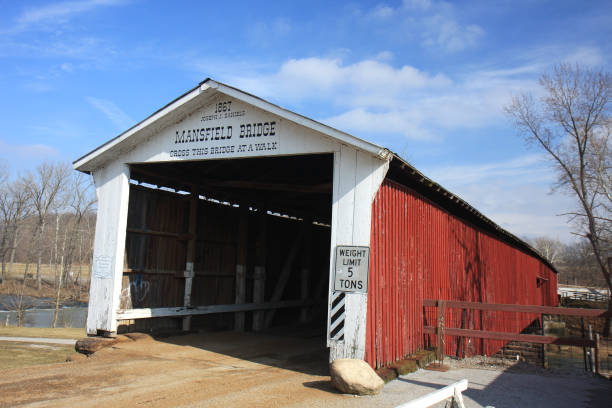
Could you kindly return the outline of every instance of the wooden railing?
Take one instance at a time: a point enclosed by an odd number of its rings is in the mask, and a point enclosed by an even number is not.
[[[437,307],[437,326],[424,326],[424,333],[437,336],[438,360],[444,360],[444,336],[454,336],[495,340],[528,342],[532,343],[576,346],[594,349],[595,360],[595,369],[598,373],[599,362],[598,361],[599,337],[597,333],[594,339],[574,337],[557,337],[541,335],[491,331],[460,328],[452,328],[446,327],[445,320],[446,309],[453,308],[457,309],[540,314],[585,317],[607,317],[612,316],[612,312],[604,309],[589,309],[567,308],[531,305],[495,304],[463,301],[433,300],[423,300],[423,307]]]
[[[452,398],[455,404],[451,406],[458,406],[460,408],[465,408],[462,396],[462,392],[467,390],[468,386],[468,379],[463,379],[443,388],[432,392],[426,395],[396,407],[397,408],[426,408],[448,399]]]

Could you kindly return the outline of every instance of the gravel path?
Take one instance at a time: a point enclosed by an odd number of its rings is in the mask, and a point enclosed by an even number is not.
[[[71,339],[49,338],[27,337],[0,336],[0,341],[20,342],[33,343],[45,343],[56,344],[75,345],[77,339]]]

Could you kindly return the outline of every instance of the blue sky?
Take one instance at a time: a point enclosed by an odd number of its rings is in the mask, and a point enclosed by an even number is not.
[[[557,62],[576,62],[610,71],[612,29],[612,3],[603,1],[471,1],[449,2],[426,0],[375,2],[286,1],[261,3],[234,1],[230,2],[113,0],[36,1],[22,2],[0,0],[0,110],[0,157],[15,170],[24,171],[45,160],[74,160],[142,119],[208,77],[233,85],[297,112],[388,147],[510,231],[521,236],[546,235],[566,241],[572,239],[563,213],[572,209],[572,198],[549,190],[554,177],[541,153],[526,148],[501,111],[514,92],[537,91],[537,78]]]

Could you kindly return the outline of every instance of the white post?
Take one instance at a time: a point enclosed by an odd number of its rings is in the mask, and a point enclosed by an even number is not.
[[[333,280],[335,260],[335,249],[337,245],[369,246],[371,229],[371,205],[388,169],[388,162],[379,159],[350,147],[342,145],[340,151],[334,154],[334,185],[333,189],[330,276],[330,281],[328,303],[328,345],[330,349],[330,361],[340,358],[347,358],[364,359],[365,351],[367,308],[367,293],[345,293],[344,308],[345,306],[343,339],[331,339],[330,335],[332,303],[334,295],[333,286]]]
[[[116,162],[97,170],[93,173],[98,201],[98,207],[93,256],[88,314],[87,321],[87,334],[111,336],[115,335],[117,330],[117,313],[119,306],[122,283],[129,194],[129,165]]]

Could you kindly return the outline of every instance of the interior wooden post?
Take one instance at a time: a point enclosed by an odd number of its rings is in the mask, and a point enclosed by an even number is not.
[[[303,241],[301,263],[302,263],[301,272],[301,278],[300,287],[301,299],[304,300],[308,299],[310,290],[309,285],[309,280],[310,276],[312,255],[311,251],[312,245],[312,218],[305,218],[304,223],[305,233]],[[301,308],[300,317],[300,323],[306,323],[309,319],[309,308]]]
[[[191,192],[189,219],[189,239],[187,243],[186,266],[184,273],[185,282],[184,295],[184,306],[187,307],[191,306],[191,296],[193,280],[195,274],[194,269],[196,243],[197,235],[197,214],[199,199],[199,194],[196,188],[194,187]],[[183,317],[182,326],[183,331],[189,331],[191,328],[191,316]]]
[[[253,285],[253,303],[264,303],[266,271],[267,249],[267,237],[268,233],[267,218],[267,211],[264,205],[258,205],[258,234],[256,250],[256,263],[254,268]],[[253,313],[253,331],[259,331],[264,328],[265,311],[257,311]]]
[[[294,243],[286,259],[276,284],[270,300],[272,302],[276,302],[280,300],[283,294],[289,279],[295,259],[297,255],[304,236],[304,226],[302,225]],[[266,328],[270,326],[276,310],[272,309],[266,313],[265,326]]]
[[[247,259],[248,231],[248,222],[249,212],[248,205],[241,203],[240,206],[240,212],[238,238],[237,242],[238,246],[237,251],[237,256],[235,276],[235,304],[244,304],[246,301],[246,281]],[[235,331],[244,331],[245,327],[245,312],[235,312]]]

